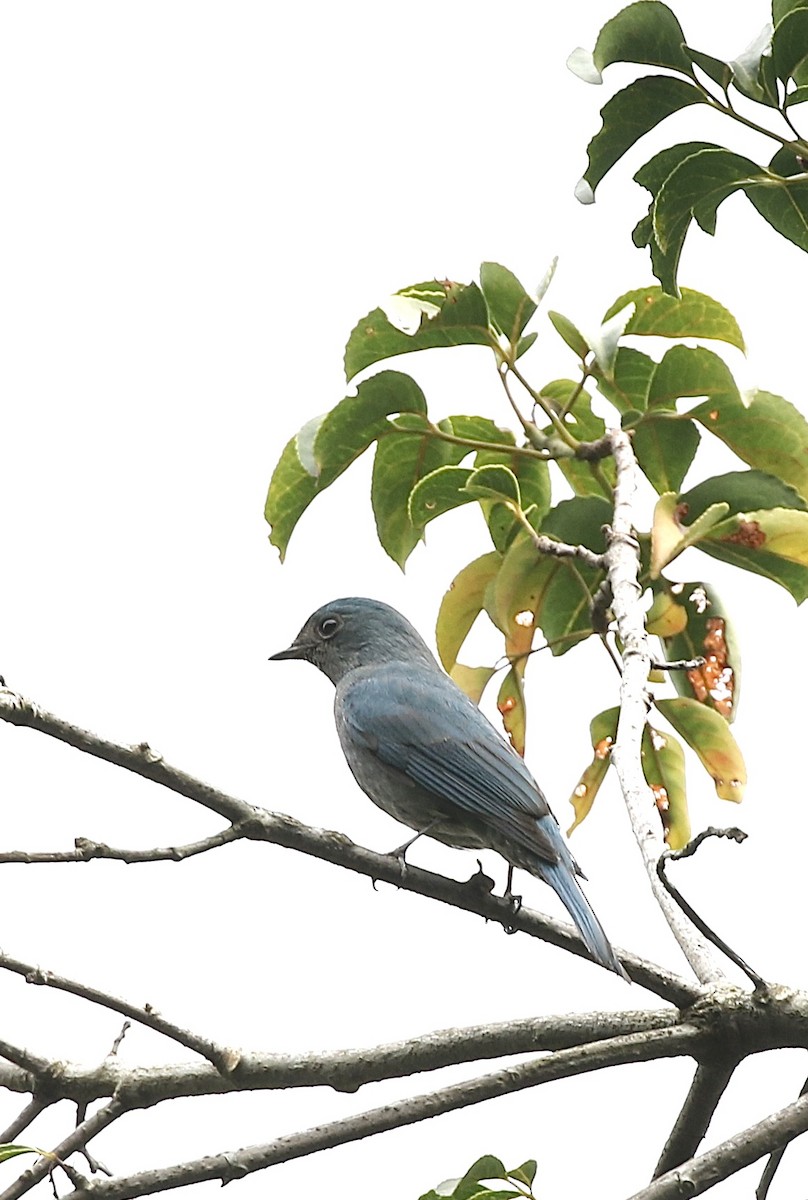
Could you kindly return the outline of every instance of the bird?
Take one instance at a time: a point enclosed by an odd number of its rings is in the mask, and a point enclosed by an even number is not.
[[[376,805],[416,834],[395,853],[401,856],[418,837],[426,835],[452,847],[493,849],[509,863],[509,881],[514,866],[549,884],[565,906],[592,958],[601,966],[629,979],[576,878],[582,876],[543,793],[522,759],[475,704],[442,669],[415,627],[396,608],[371,598],[351,597],[329,601],[310,616],[289,647],[270,656],[271,661],[298,659],[314,664],[336,687],[334,708],[337,731],[346,762],[360,787]]]

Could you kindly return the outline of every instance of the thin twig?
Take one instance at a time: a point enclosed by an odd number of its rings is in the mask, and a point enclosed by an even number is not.
[[[653,1178],[657,1178],[694,1157],[706,1133],[719,1101],[727,1087],[738,1064],[737,1054],[730,1057],[720,1057],[698,1063],[690,1088],[655,1169]]]
[[[684,659],[669,661],[651,658],[651,668],[662,671],[686,671],[698,669],[704,665],[706,660],[702,657],[698,657],[690,659]]]
[[[114,1098],[80,1124],[58,1145],[47,1155],[39,1159],[34,1166],[25,1171],[0,1194],[0,1200],[16,1200],[27,1192],[52,1171],[56,1163],[63,1166],[70,1155],[78,1151],[82,1152],[90,1140],[120,1117],[126,1109],[118,1099]]]
[[[679,945],[701,984],[717,983],[725,979],[711,948],[672,900],[656,873],[656,863],[664,849],[661,824],[641,767],[641,743],[647,715],[646,683],[652,661],[640,603],[641,589],[638,581],[639,547],[633,531],[633,507],[636,488],[637,465],[628,433],[618,429],[611,432],[616,468],[613,526],[607,532],[607,552],[614,611],[623,648],[620,715],[612,759],[617,772],[632,828],[639,847],[653,893]]]
[[[240,1059],[238,1053],[180,1027],[165,1019],[149,1005],[138,1007],[121,998],[15,958],[0,951],[0,968],[24,977],[27,983],[48,987],[75,995],[125,1016],[162,1034],[205,1058],[226,1075],[232,1073]],[[17,1064],[35,1073],[48,1072],[50,1063],[28,1056],[27,1060]],[[16,1062],[13,1053],[19,1054],[0,1040],[0,1055]]]
[[[700,1195],[717,1184],[737,1173],[774,1149],[786,1145],[796,1137],[808,1130],[808,1096],[805,1096],[724,1141],[700,1156],[660,1177],[645,1188],[635,1194],[629,1200],[680,1200]]]
[[[104,1181],[95,1181],[87,1192],[74,1192],[67,1200],[125,1200],[213,1179],[226,1182],[282,1162],[291,1161],[334,1146],[347,1144],[371,1135],[403,1127],[446,1113],[553,1081],[619,1064],[645,1061],[696,1053],[711,1038],[707,1030],[684,1024],[676,1028],[613,1039],[560,1052],[452,1085],[426,1095],[413,1097],[264,1144]]]
[[[657,874],[665,889],[699,931],[746,974],[758,990],[768,987],[766,981],[709,926],[684,898],[678,889],[667,877],[665,868],[668,861],[691,856],[706,838],[717,837],[729,838],[739,843],[746,839],[747,835],[736,827],[725,829],[709,827],[694,838],[684,847],[677,851],[666,850],[660,857],[656,866]]]
[[[16,863],[25,864],[40,864],[86,862],[99,859],[123,861],[128,864],[162,861],[182,861],[243,838],[244,834],[236,823],[207,838],[182,845],[141,849],[116,848],[84,837],[77,837],[74,842],[74,849],[70,851],[54,851],[40,852],[12,851],[0,852],[0,865]]]
[[[54,1102],[51,1098],[46,1099],[35,1096],[9,1125],[0,1134],[0,1144],[13,1143],[33,1122],[40,1114]]]

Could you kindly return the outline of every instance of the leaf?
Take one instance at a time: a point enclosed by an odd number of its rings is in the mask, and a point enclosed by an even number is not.
[[[450,677],[475,704],[479,704],[486,686],[496,672],[496,667],[490,666],[469,667],[461,663],[456,663],[450,673]]]
[[[713,779],[717,793],[720,798],[738,802],[742,800],[747,777],[743,758],[726,720],[715,711],[692,699],[679,697],[665,700],[654,699],[655,706],[678,733],[697,754],[702,764]]]
[[[689,414],[732,449],[736,455],[751,466],[768,472],[794,487],[804,498],[808,499],[808,421],[793,405],[781,397],[767,392],[752,392],[750,401],[746,404],[737,393],[697,406]]]
[[[430,435],[432,427],[424,415],[412,413],[400,415],[395,425],[413,432],[407,433],[391,431],[379,437],[372,473],[371,498],[379,540],[386,552],[403,569],[409,555],[423,536],[423,529],[414,525],[409,514],[409,497],[419,480],[441,466],[454,464],[469,452],[465,448],[446,443]]]
[[[506,1175],[508,1179],[512,1179],[522,1183],[530,1189],[533,1184],[537,1169],[537,1160],[528,1160],[515,1169],[506,1171]]]
[[[421,1196],[419,1200],[505,1200],[505,1197],[515,1197],[523,1194],[512,1190],[495,1191],[482,1184],[481,1180],[504,1180],[508,1178],[504,1166],[497,1157],[486,1155],[476,1161],[469,1169],[462,1178],[446,1180],[436,1188]]]
[[[603,26],[598,36],[592,56],[592,62],[598,74],[613,62],[626,62],[667,67],[689,76],[693,74],[690,61],[683,49],[685,38],[678,21],[670,8],[656,0],[640,0],[625,8]]]
[[[271,527],[270,542],[278,548],[282,561],[292,533],[300,517],[317,493],[329,486],[388,426],[387,416],[405,412],[426,413],[426,402],[420,387],[408,376],[396,371],[384,371],[360,384],[355,395],[342,400],[328,413],[307,423],[285,448],[271,478],[265,508],[265,518]]]
[[[687,230],[686,223],[682,226],[676,239],[670,238],[667,249],[663,251],[656,239],[654,225],[655,200],[664,183],[679,164],[699,150],[717,148],[714,143],[692,142],[666,148],[655,155],[635,173],[634,180],[651,192],[653,198],[647,215],[640,220],[633,231],[632,239],[638,248],[649,247],[653,272],[660,282],[665,293],[675,298],[680,295],[677,283],[678,264]]]
[[[496,551],[492,551],[472,561],[458,573],[442,600],[436,624],[436,644],[441,663],[446,671],[451,674],[457,662],[457,657],[461,647],[483,607],[486,589],[496,576],[501,562],[501,557]]]
[[[707,102],[705,94],[688,81],[667,76],[649,76],[635,81],[612,97],[601,110],[602,127],[589,143],[588,150],[589,164],[583,178],[589,185],[593,195],[599,183],[617,161],[643,136],[671,114],[693,104]]]
[[[772,56],[776,75],[783,82],[793,77],[794,72],[808,55],[808,7],[795,7],[776,24],[772,36]]]
[[[433,316],[423,315],[417,331],[411,334],[403,332],[392,324],[381,308],[377,308],[360,321],[350,335],[345,352],[345,373],[348,380],[367,367],[386,358],[423,349],[464,345],[486,345],[497,350],[496,339],[489,326],[488,310],[482,293],[475,283],[467,285],[435,281],[430,285],[417,285],[421,291],[428,286],[434,289],[432,296],[436,310]],[[413,289],[404,289],[398,295],[405,295]]]
[[[481,265],[480,272],[481,288],[487,304],[490,318],[494,325],[508,340],[512,346],[516,346],[525,327],[537,309],[536,302],[531,298],[515,275],[506,268],[497,263],[487,262]]]
[[[410,521],[415,528],[422,528],[433,519],[457,507],[473,501],[474,497],[465,489],[472,472],[471,468],[445,464],[418,481],[410,494],[408,501],[408,510]]]
[[[760,33],[730,65],[733,72],[733,85],[746,97],[760,103],[771,104],[771,99],[761,81],[761,72],[763,56],[769,54],[772,29],[771,25],[766,25]]]
[[[511,446],[515,444],[514,434],[508,429],[497,426],[491,419],[472,415],[457,415],[446,418],[444,423],[454,436],[475,441],[494,443]],[[472,453],[475,447],[469,447],[467,453]]]
[[[598,388],[607,399],[617,408],[621,415],[631,410],[645,410],[649,388],[657,367],[656,362],[645,354],[630,347],[620,346],[617,351],[613,379],[608,379],[600,372],[595,372]]]
[[[611,759],[611,750],[615,740],[620,708],[613,707],[596,715],[590,723],[590,737],[593,750],[593,759],[581,776],[569,799],[574,811],[575,819],[567,831],[567,837],[583,822],[590,812],[601,785],[607,774]]]
[[[507,466],[517,481],[525,514],[533,527],[538,528],[550,507],[551,489],[548,463],[539,458],[525,455],[508,454],[506,450],[501,451],[481,451],[476,455],[475,466],[480,467],[501,464]],[[523,526],[510,505],[481,498],[480,502],[493,543],[497,550],[505,552],[516,534]]]
[[[736,718],[740,698],[741,676],[740,654],[734,628],[719,596],[712,587],[700,581],[670,584],[662,580],[664,590],[657,591],[652,611],[658,606],[671,605],[681,616],[679,629],[672,624],[652,629],[651,619],[647,623],[648,632],[662,637],[666,656],[671,661],[704,657],[704,665],[686,671],[671,671],[670,677],[678,693],[714,709],[730,723]]]
[[[712,529],[712,537],[726,544],[731,543],[754,553],[762,548],[767,553],[804,566],[808,566],[808,512],[785,508],[778,508],[736,514]]]
[[[5,1161],[14,1157],[25,1154],[32,1154],[41,1157],[53,1157],[49,1152],[38,1148],[16,1144],[6,1143],[0,1145],[0,1161]]]
[[[644,776],[652,792],[662,823],[665,840],[671,850],[680,850],[690,841],[691,831],[687,802],[684,752],[678,740],[671,735],[658,730],[646,723],[643,733],[641,747],[641,758]]]
[[[633,446],[640,467],[658,493],[672,491],[677,493],[699,447],[700,435],[692,421],[663,413],[649,413],[642,417],[633,429]]]
[[[726,92],[734,74],[728,63],[712,56],[698,51],[691,47],[685,45],[684,49],[693,64],[701,68],[707,76],[720,86]]]
[[[613,379],[619,340],[623,335],[634,314],[634,303],[630,301],[621,309],[605,320],[598,330],[590,333],[588,340],[601,372],[606,379]]]
[[[499,464],[490,464],[474,469],[467,480],[466,491],[473,497],[500,500],[519,508],[521,504],[520,488],[514,472],[507,467]]]
[[[774,475],[758,470],[747,470],[728,473],[708,478],[680,496],[680,505],[683,518],[696,519],[711,505],[717,502],[726,502],[730,515],[750,509],[775,508],[792,508],[802,512],[808,510],[808,503],[795,489]]]
[[[662,494],[655,507],[651,539],[650,577],[656,580],[664,567],[691,545],[696,544],[724,521],[730,506],[724,502],[715,503],[705,510],[688,526],[681,524],[685,511],[676,492]]]
[[[677,345],[668,350],[658,365],[650,382],[647,401],[649,410],[675,410],[677,399],[688,397],[707,397],[723,400],[739,400],[740,394],[732,375],[723,359],[712,351],[703,347],[691,347]]]
[[[744,351],[745,347],[741,332],[734,318],[726,308],[710,297],[694,290],[683,288],[680,299],[664,293],[661,287],[647,287],[624,293],[607,310],[604,321],[633,301],[636,312],[626,327],[625,334],[657,336],[681,339],[689,337],[720,340]],[[653,0],[640,0],[642,4]]]
[[[501,715],[504,728],[514,750],[523,758],[525,753],[526,727],[527,718],[524,691],[522,682],[527,660],[523,657],[514,662],[502,681],[497,698],[497,708]]]
[[[583,335],[567,317],[557,311],[548,311],[547,315],[555,330],[573,352],[584,360],[590,352],[590,347]]]
[[[554,410],[559,416],[563,412],[563,422],[576,439],[584,442],[597,440],[605,433],[605,422],[591,411],[591,395],[572,379],[557,379],[540,388],[543,399],[551,401]],[[556,460],[556,465],[577,495],[591,495],[611,499],[615,476],[614,462],[610,457],[598,463],[600,470],[596,472],[594,463],[572,457],[563,457]],[[548,438],[557,437],[554,426],[550,425],[541,430]],[[570,408],[570,400],[577,390],[579,394]],[[549,509],[549,495],[545,512]]]

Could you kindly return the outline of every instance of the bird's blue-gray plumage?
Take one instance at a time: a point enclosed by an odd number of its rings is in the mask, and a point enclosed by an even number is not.
[[[312,614],[291,646],[273,658],[305,658],[321,670],[336,684],[335,715],[340,742],[349,766],[361,788],[380,807],[401,822],[453,847],[494,849],[510,863],[549,883],[565,905],[595,961],[623,976],[624,971],[575,877],[580,873],[543,794],[524,763],[468,697],[445,675],[419,634],[401,614],[389,606],[363,597],[332,601]]]

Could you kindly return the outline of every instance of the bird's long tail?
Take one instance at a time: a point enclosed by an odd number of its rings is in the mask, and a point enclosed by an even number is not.
[[[584,894],[571,868],[562,860],[554,864],[541,861],[539,869],[540,877],[554,889],[571,916],[583,941],[595,960],[605,968],[614,972],[628,981],[628,977],[601,925]]]

